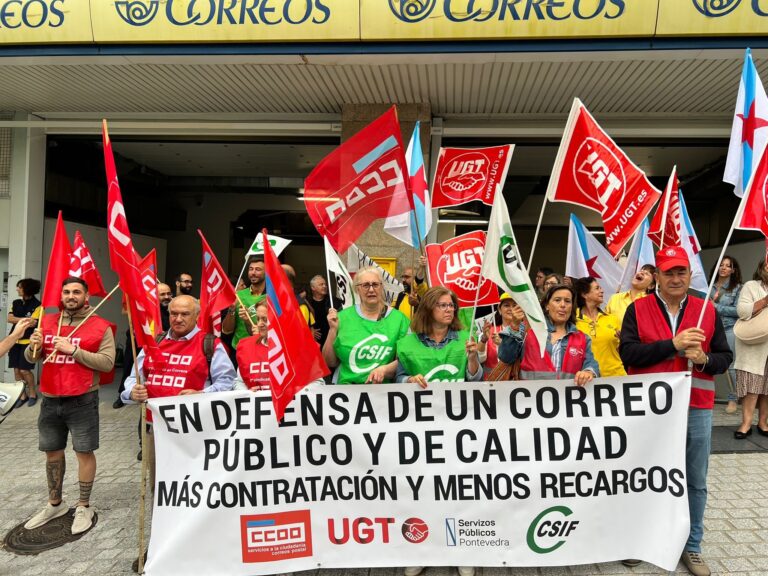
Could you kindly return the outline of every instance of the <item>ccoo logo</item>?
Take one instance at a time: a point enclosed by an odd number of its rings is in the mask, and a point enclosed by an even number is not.
[[[397,18],[407,23],[416,23],[428,17],[432,12],[438,0],[389,0],[390,9]]]
[[[159,0],[150,0],[147,2],[143,0],[120,0],[115,2],[115,7],[121,19],[131,26],[143,26],[151,22],[155,17],[158,11],[160,2]]]
[[[731,12],[740,4],[741,0],[692,0],[694,5],[699,12],[708,17],[720,17],[728,14]]]

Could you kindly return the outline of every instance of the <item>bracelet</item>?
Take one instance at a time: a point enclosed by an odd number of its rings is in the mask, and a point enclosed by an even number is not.
[[[74,358],[75,354],[79,348],[76,344],[73,350],[70,355],[70,356]]]

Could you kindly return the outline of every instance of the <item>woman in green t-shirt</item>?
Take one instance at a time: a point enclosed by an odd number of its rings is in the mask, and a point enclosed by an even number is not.
[[[333,380],[335,384],[360,384],[392,382],[395,374],[397,342],[407,334],[409,322],[406,316],[397,310],[390,308],[384,300],[383,278],[376,268],[363,268],[355,275],[355,288],[357,295],[357,304],[337,312],[333,307],[328,312],[329,333],[321,352],[329,368],[336,368]]]
[[[416,383],[425,388],[429,382],[466,381],[481,381],[483,373],[480,363],[476,341],[469,339],[469,332],[463,329],[458,318],[458,300],[453,292],[443,287],[432,287],[424,295],[411,321],[411,333],[398,342],[398,361],[396,382]]]

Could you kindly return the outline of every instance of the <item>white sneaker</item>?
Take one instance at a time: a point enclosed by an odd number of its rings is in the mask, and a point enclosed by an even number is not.
[[[40,511],[33,516],[25,523],[24,528],[30,530],[37,528],[44,525],[54,519],[63,516],[68,512],[68,508],[64,501],[55,506],[49,503]]]
[[[475,567],[457,567],[458,572],[459,576],[474,576],[475,572]]]
[[[404,576],[417,576],[424,570],[424,566],[418,566],[416,567],[406,567],[404,570]]]
[[[91,527],[94,514],[92,507],[77,506],[75,513],[71,531],[73,535],[79,534],[86,531]]]

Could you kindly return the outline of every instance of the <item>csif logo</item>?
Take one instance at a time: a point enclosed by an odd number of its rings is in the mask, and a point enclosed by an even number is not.
[[[565,544],[566,540],[579,525],[579,521],[566,519],[574,514],[572,510],[565,506],[554,506],[543,511],[532,521],[527,532],[527,544],[532,551],[538,554],[547,554],[555,551]]]

